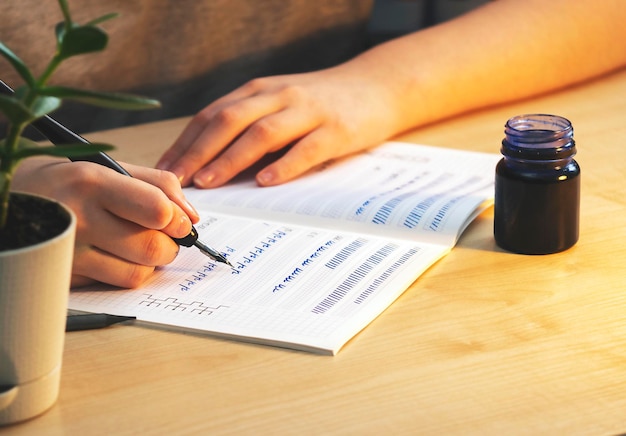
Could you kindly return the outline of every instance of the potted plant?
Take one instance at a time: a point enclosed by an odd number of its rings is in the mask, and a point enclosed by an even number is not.
[[[42,413],[54,404],[58,394],[67,305],[70,283],[76,219],[70,210],[53,200],[11,191],[11,182],[16,169],[21,161],[32,156],[47,155],[66,157],[89,154],[113,148],[104,144],[71,144],[60,146],[42,146],[23,137],[24,129],[36,120],[56,110],[66,98],[98,106],[126,109],[141,109],[159,106],[157,101],[124,94],[113,94],[48,85],[49,79],[60,64],[70,57],[104,50],[109,36],[97,25],[116,16],[110,13],[83,25],[73,23],[66,0],[58,0],[64,20],[55,27],[56,51],[42,74],[36,78],[20,58],[0,41],[0,53],[17,72],[24,82],[12,95],[0,95],[0,110],[7,122],[7,136],[0,141],[0,425],[21,421]]]

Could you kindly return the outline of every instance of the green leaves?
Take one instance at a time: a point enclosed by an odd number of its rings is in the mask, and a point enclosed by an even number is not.
[[[88,53],[104,50],[108,43],[108,35],[96,25],[119,16],[115,13],[106,14],[83,25],[79,25],[73,22],[67,4],[65,0],[61,0],[60,3],[64,17],[64,21],[57,24],[55,28],[57,43],[57,61],[59,62],[73,56]]]
[[[156,100],[127,94],[115,93],[108,93],[70,88],[59,86],[52,86],[39,89],[38,94],[63,99],[70,99],[97,106],[110,108],[130,110],[139,110],[160,107],[160,102]]]
[[[116,17],[116,13],[107,14],[95,19],[84,25],[79,25],[71,21],[65,0],[60,2],[66,20],[57,24],[55,30],[57,42],[57,52],[47,72],[43,75],[46,79],[61,61],[73,56],[105,50],[108,43],[108,35],[96,25]],[[38,86],[36,80],[22,60],[0,40],[0,53],[12,66],[24,81],[30,89],[34,89]]]
[[[28,85],[31,87],[35,86],[35,79],[31,73],[22,60],[11,51],[5,44],[0,41],[0,53],[13,67]]]
[[[12,124],[20,124],[32,117],[30,110],[20,101],[8,96],[0,95],[0,110]]]
[[[41,117],[57,109],[61,104],[61,99],[54,97],[36,97],[30,108],[26,106],[23,102],[10,96],[0,95],[0,110],[12,124],[18,125],[22,125]]]
[[[73,24],[69,26],[64,21],[56,25],[57,49],[57,56],[60,61],[76,55],[100,51],[107,47],[108,40],[108,36],[104,31],[97,27],[93,26],[80,26]]]
[[[0,141],[0,230],[6,222],[11,181],[15,170],[21,160],[34,156],[41,155],[64,157],[73,157],[86,156],[113,149],[110,144],[73,144],[58,146],[42,146],[21,136],[24,128],[34,121],[56,110],[61,104],[62,100],[71,99],[87,104],[116,109],[135,110],[159,107],[161,103],[152,99],[127,94],[98,92],[71,88],[62,86],[47,86],[48,81],[59,65],[70,57],[104,50],[108,43],[108,35],[97,25],[118,15],[108,14],[92,20],[82,26],[72,21],[67,0],[57,0],[65,20],[55,27],[56,51],[42,73],[35,77],[23,61],[4,44],[0,41],[0,56],[6,59],[24,81],[24,86],[20,86],[11,96],[10,89],[4,89],[5,94],[0,94],[0,110],[8,121],[7,137]]]
[[[110,14],[106,14],[87,23],[87,25],[91,26],[95,26],[101,23],[117,17],[120,15],[117,13],[108,13]]]
[[[61,99],[54,97],[39,96],[35,100],[31,106],[31,113],[33,117],[30,121],[41,117],[57,109],[61,106]]]
[[[88,143],[90,144],[81,143],[53,146],[42,146],[31,140],[20,136],[18,141],[17,148],[9,154],[8,151],[4,146],[4,140],[0,142],[0,160],[8,158],[12,159],[16,162],[29,157],[40,155],[44,155],[60,157],[78,157],[96,153],[100,151],[108,151],[114,149],[112,145],[101,143]]]

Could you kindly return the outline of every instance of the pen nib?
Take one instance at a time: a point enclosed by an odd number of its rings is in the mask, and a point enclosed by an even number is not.
[[[232,268],[234,268],[232,264],[221,254],[200,241],[201,240],[196,240],[194,244],[202,253],[214,260],[218,262],[224,263]]]

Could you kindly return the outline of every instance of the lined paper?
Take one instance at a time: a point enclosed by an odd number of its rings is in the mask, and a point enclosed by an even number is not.
[[[221,251],[233,265],[232,269],[203,256],[196,249],[183,249],[173,263],[161,268],[139,289],[122,290],[101,285],[71,291],[70,310],[136,316],[140,322],[159,324],[247,341],[331,354],[337,353],[345,343],[371,322],[429,267],[450,250],[469,221],[487,205],[493,194],[493,171],[499,155],[455,151],[403,143],[387,143],[369,152],[323,165],[298,180],[277,187],[258,188],[252,179],[244,179],[214,190],[184,190],[187,197],[199,210],[202,220],[196,227],[202,240]]]

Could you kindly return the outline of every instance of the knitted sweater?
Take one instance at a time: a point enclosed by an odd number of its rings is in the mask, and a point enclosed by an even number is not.
[[[120,16],[101,25],[110,35],[109,45],[104,52],[80,56],[69,60],[61,66],[51,82],[65,85],[91,89],[133,92],[161,100],[163,108],[155,110],[133,112],[94,108],[68,102],[54,114],[55,118],[75,130],[83,132],[193,114],[215,99],[255,77],[313,70],[333,65],[352,57],[367,47],[366,28],[373,0],[76,0],[69,0],[70,10],[75,21],[82,23],[110,12],[118,12]],[[41,72],[54,51],[54,25],[63,19],[56,0],[3,0],[0,4],[0,39],[37,72]],[[20,80],[4,59],[0,59],[0,78],[12,86],[19,86]]]

